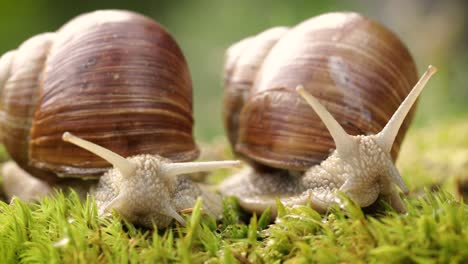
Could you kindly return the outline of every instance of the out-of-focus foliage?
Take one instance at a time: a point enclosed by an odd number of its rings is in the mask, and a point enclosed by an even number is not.
[[[468,127],[468,120],[463,121],[452,121],[414,129],[410,131],[403,145],[397,162],[397,166],[404,178],[413,196],[418,196],[424,188],[437,189],[443,188],[451,193],[461,199],[464,195],[465,202],[468,197],[468,139],[467,135]]]
[[[308,18],[324,12],[343,10],[357,11],[380,21],[399,34],[414,55],[421,70],[431,63],[437,65],[440,71],[423,94],[415,123],[421,126],[441,119],[465,116],[468,108],[462,98],[468,98],[468,88],[465,84],[468,78],[465,73],[468,68],[468,55],[466,51],[467,29],[464,14],[468,5],[463,1],[434,2],[429,0],[405,1],[366,1],[362,0],[348,1],[238,1],[216,0],[186,1],[109,1],[77,1],[73,2],[53,0],[23,1],[14,1],[0,0],[0,54],[15,48],[28,38],[36,34],[47,31],[53,31],[78,14],[98,9],[127,9],[142,13],[158,21],[168,29],[179,43],[187,58],[191,70],[194,86],[195,133],[199,140],[208,141],[223,133],[221,118],[223,57],[225,49],[234,42],[251,35],[256,34],[270,27],[281,25],[294,25]]]

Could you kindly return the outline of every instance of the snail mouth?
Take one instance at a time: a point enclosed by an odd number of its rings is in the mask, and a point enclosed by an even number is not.
[[[381,191],[381,185],[374,182],[370,182],[362,184],[358,184],[349,180],[348,180],[339,188],[338,193],[338,197],[340,193],[349,198],[356,203],[361,207],[366,207],[372,205],[378,198]]]
[[[347,196],[361,207],[366,207],[370,206],[376,202],[378,198],[378,192],[373,190],[371,192],[369,189],[365,190],[364,188],[358,190],[343,192]]]

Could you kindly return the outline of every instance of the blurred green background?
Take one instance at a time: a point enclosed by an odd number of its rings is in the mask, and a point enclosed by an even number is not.
[[[54,31],[67,21],[79,14],[98,9],[127,9],[142,13],[156,20],[165,26],[178,42],[184,52],[189,63],[193,81],[194,93],[195,133],[198,141],[209,141],[224,135],[221,117],[223,56],[227,47],[243,38],[260,32],[270,27],[282,25],[291,26],[318,14],[331,11],[350,10],[359,12],[381,22],[398,34],[407,45],[415,58],[420,73],[430,64],[436,65],[440,71],[422,95],[414,126],[423,126],[444,120],[468,117],[468,54],[467,50],[468,36],[468,1],[399,0],[371,1],[356,0],[350,1],[240,1],[214,0],[188,1],[68,1],[49,0],[29,1],[14,1],[0,0],[0,54],[15,48],[28,38],[36,34],[47,31]]]

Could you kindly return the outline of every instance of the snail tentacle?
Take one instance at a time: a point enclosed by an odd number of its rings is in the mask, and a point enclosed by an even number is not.
[[[91,142],[80,138],[68,132],[65,132],[62,137],[63,140],[71,143],[89,151],[107,161],[112,164],[116,168],[117,168],[124,177],[130,177],[135,174],[136,169],[136,165],[116,153],[109,150]]]
[[[405,99],[400,105],[397,110],[393,115],[381,132],[377,134],[377,138],[376,139],[385,151],[390,152],[396,137],[401,126],[403,122],[410,110],[413,105],[432,75],[437,72],[437,68],[431,65],[430,65],[426,71]]]
[[[353,152],[352,151],[355,147],[355,141],[352,136],[349,135],[330,113],[326,108],[321,105],[318,100],[305,90],[303,86],[300,85],[296,87],[296,91],[301,95],[314,110],[323,122],[330,133],[335,143],[336,148],[341,154]]]
[[[163,210],[161,213],[174,219],[182,225],[186,226],[186,222],[183,218],[173,207],[166,203],[164,206]]]
[[[387,166],[388,170],[387,175],[388,175],[391,182],[392,183],[397,185],[403,193],[407,194],[410,192],[409,191],[404,182],[398,170],[393,162],[387,162]]]
[[[406,211],[406,207],[402,199],[398,193],[399,192],[393,191],[388,194],[382,194],[382,199],[386,202],[396,211],[400,213],[405,213]]]
[[[102,216],[109,212],[110,210],[115,209],[117,212],[119,207],[119,206],[126,198],[124,194],[120,194],[110,201],[104,206],[99,210],[99,215]]]
[[[239,161],[210,161],[206,162],[190,162],[170,163],[166,163],[162,165],[161,170],[165,175],[170,177],[185,174],[200,172],[233,167],[238,166],[242,163]]]

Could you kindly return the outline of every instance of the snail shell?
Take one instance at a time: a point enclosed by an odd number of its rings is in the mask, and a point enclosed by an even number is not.
[[[282,169],[304,171],[326,159],[335,145],[328,131],[316,114],[295,91],[296,86],[301,85],[324,105],[349,134],[356,135],[375,134],[381,130],[417,81],[417,73],[414,61],[404,44],[390,31],[383,26],[367,18],[355,13],[329,13],[309,19],[292,28],[277,27],[241,41],[229,48],[226,55],[225,77],[224,120],[229,139],[235,151],[251,163]],[[399,148],[412,116],[412,110],[404,122],[392,147],[392,158],[396,158]]]
[[[147,17],[128,11],[106,10],[80,15],[63,26],[57,32],[40,34],[27,40],[16,50],[6,53],[0,60],[0,82],[1,100],[0,104],[2,141],[11,157],[27,171],[51,182],[56,181],[56,175],[87,177],[100,174],[111,166],[106,161],[61,139],[63,132],[69,131],[115,152],[125,157],[143,153],[160,155],[175,161],[195,160],[199,152],[192,136],[193,119],[192,114],[192,84],[186,61],[178,45],[162,26]]]

